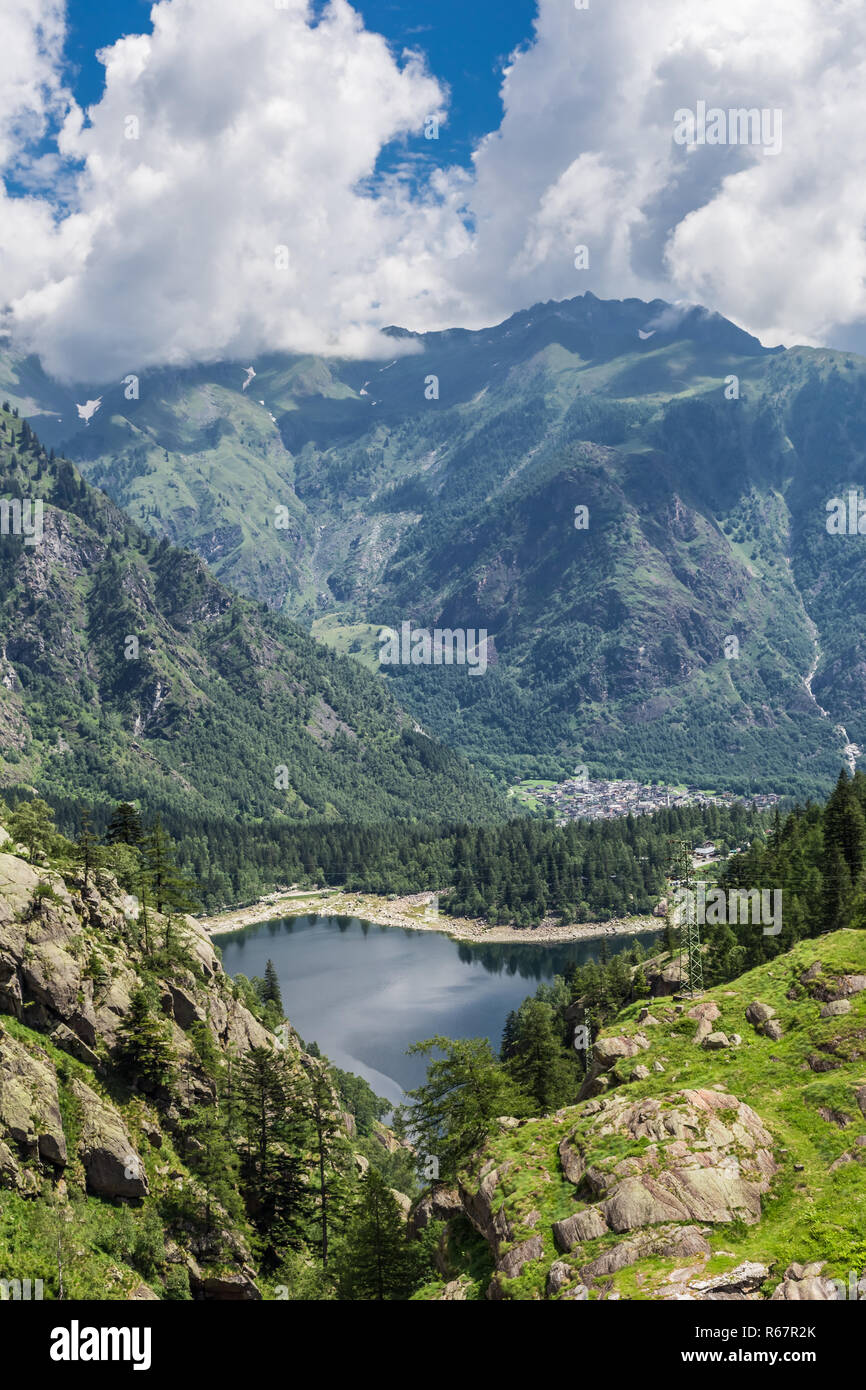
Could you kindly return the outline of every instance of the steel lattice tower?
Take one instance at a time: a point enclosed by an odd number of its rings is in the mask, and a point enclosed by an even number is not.
[[[679,925],[679,958],[682,982],[680,993],[687,997],[694,997],[703,993],[702,955],[699,923],[697,919],[697,903],[696,884],[693,873],[691,849],[687,842],[679,841],[676,845],[673,859],[671,880],[683,893]]]
[[[587,1044],[584,1050],[585,1056],[585,1066],[587,1074],[589,1073],[594,1055],[594,1051],[592,1037],[592,1014],[589,1009],[585,1009],[584,1014],[584,1020],[587,1031]]]

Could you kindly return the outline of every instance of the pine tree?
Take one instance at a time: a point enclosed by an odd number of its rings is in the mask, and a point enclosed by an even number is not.
[[[143,837],[143,832],[140,817],[135,807],[131,803],[125,802],[116,806],[108,827],[107,839],[110,844],[121,843],[133,846],[140,844]]]
[[[83,870],[84,890],[87,891],[90,875],[103,861],[103,857],[99,843],[92,829],[91,819],[88,811],[84,808],[79,809],[79,829],[75,844],[75,860]]]
[[[198,905],[193,894],[193,884],[179,870],[170,839],[157,816],[152,827],[144,838],[143,846],[147,875],[156,909],[161,914],[166,908],[179,912],[193,911]]]
[[[306,1115],[303,1094],[299,1094],[300,1079],[292,1074],[287,1057],[273,1049],[262,1047],[251,1049],[237,1066],[234,1099],[245,1135],[243,1180],[249,1206],[256,1225],[265,1240],[263,1262],[267,1268],[277,1268],[283,1251],[301,1247],[312,1215],[313,1196],[307,1177],[314,1137]]]
[[[319,1234],[317,1245],[323,1268],[328,1269],[330,1240],[333,1228],[341,1225],[345,1216],[348,1198],[348,1176],[352,1170],[353,1160],[343,1125],[342,1115],[338,1108],[329,1077],[323,1068],[314,1064],[307,1067],[305,1077],[299,1092],[299,1103],[310,1127],[312,1153],[310,1162],[311,1174],[309,1188],[316,1201],[316,1218]]]
[[[168,1085],[173,1078],[174,1058],[170,1043],[170,1033],[167,1023],[155,1014],[145,988],[139,987],[131,996],[130,1009],[120,1027],[121,1044],[120,1053],[121,1065],[135,1082],[143,1082],[145,1091]]]
[[[262,992],[262,999],[264,1003],[271,1003],[276,1005],[282,1016],[283,1010],[283,1004],[277,971],[273,961],[269,959],[266,963],[264,978],[264,986]]]
[[[849,871],[852,883],[856,886],[861,878],[866,860],[866,817],[858,795],[844,768],[824,811],[824,844],[830,854],[838,850],[843,856]]]
[[[343,1298],[362,1301],[406,1300],[416,1286],[420,1275],[418,1252],[407,1236],[406,1223],[396,1199],[381,1175],[371,1166],[360,1181],[360,1198],[353,1212],[345,1242],[338,1256],[339,1291]]]
[[[568,1055],[563,1047],[554,1024],[553,1010],[550,1005],[535,999],[528,999],[518,1011],[516,1033],[512,1054],[508,1062],[508,1070],[520,1089],[532,1098],[536,1111],[545,1114],[575,1100],[578,1084],[578,1071],[575,1054]]]

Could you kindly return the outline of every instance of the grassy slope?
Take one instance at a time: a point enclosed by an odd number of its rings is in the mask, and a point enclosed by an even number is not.
[[[56,1048],[43,1034],[37,1033],[5,1014],[0,1025],[40,1061],[48,1060],[56,1069],[61,1113],[71,1161],[63,1173],[69,1205],[51,1207],[44,1195],[37,1206],[32,1198],[6,1190],[0,1191],[0,1269],[15,1272],[14,1278],[43,1279],[45,1300],[58,1299],[57,1229],[63,1231],[64,1297],[68,1299],[127,1299],[142,1282],[164,1295],[162,1281],[171,1271],[162,1236],[183,1191],[201,1193],[200,1185],[177,1153],[169,1133],[163,1129],[159,1148],[149,1144],[143,1125],[152,1133],[160,1127],[158,1112],[122,1085],[109,1092],[90,1068]],[[77,1130],[76,1102],[69,1085],[76,1077],[119,1111],[146,1172],[150,1193],[133,1208],[86,1193],[84,1166],[74,1152]],[[233,1268],[220,1262],[202,1266],[206,1275],[218,1275]],[[249,1230],[242,1221],[231,1228],[246,1241]]]
[[[706,1273],[722,1273],[749,1259],[772,1267],[767,1292],[776,1286],[789,1262],[826,1261],[826,1274],[847,1280],[849,1270],[866,1268],[866,1162],[853,1162],[830,1174],[830,1165],[866,1131],[866,1121],[854,1097],[854,1085],[866,1085],[866,991],[853,999],[851,1013],[841,1018],[819,1019],[820,1005],[800,989],[800,999],[787,1000],[787,991],[817,958],[829,975],[866,972],[866,933],[847,930],[804,942],[776,960],[706,993],[722,1010],[714,1029],[743,1036],[740,1048],[711,1053],[692,1043],[697,1024],[691,1019],[647,1029],[651,1050],[623,1065],[630,1070],[638,1060],[650,1068],[650,1078],[618,1087],[616,1094],[665,1097],[680,1089],[721,1085],[754,1109],[773,1135],[780,1170],[762,1201],[763,1215],[758,1225],[715,1225],[707,1237],[714,1253]],[[563,1177],[557,1146],[582,1113],[579,1105],[565,1112],[566,1123],[541,1118],[493,1138],[462,1175],[467,1186],[475,1186],[483,1164],[515,1160],[517,1166],[500,1182],[493,1200],[494,1211],[503,1203],[517,1242],[539,1231],[544,1237],[544,1259],[528,1265],[517,1279],[506,1283],[509,1298],[543,1299],[547,1272],[554,1259],[570,1260],[556,1251],[550,1225],[580,1210],[573,1185]],[[666,1274],[690,1261],[681,1257],[641,1260],[612,1276],[612,1286],[625,1299],[651,1299]],[[454,1275],[468,1274],[475,1297],[482,1298],[494,1268],[481,1238],[463,1228],[452,1251]],[[756,998],[773,1007],[785,1033],[778,1043],[758,1035],[744,1019],[744,1009]],[[831,1039],[843,1039],[843,1066],[820,1075],[807,1068],[806,1056]],[[582,1265],[624,1238],[609,1235],[581,1246],[573,1263]],[[643,1004],[635,1003],[604,1034],[637,1032],[636,1016]],[[615,1138],[587,1155],[588,1165],[614,1151],[628,1153],[625,1142]],[[843,1130],[817,1114],[821,1106],[847,1113],[853,1121]],[[533,1210],[541,1212],[541,1221],[531,1228],[522,1221]],[[422,1296],[438,1298],[442,1285],[430,1285]],[[652,1072],[653,1061],[663,1059],[664,1075]],[[667,1001],[647,1001],[655,1014]]]

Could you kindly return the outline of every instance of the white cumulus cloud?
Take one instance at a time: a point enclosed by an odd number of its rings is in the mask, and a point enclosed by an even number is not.
[[[5,324],[21,347],[40,352],[47,369],[70,379],[95,381],[151,364],[254,355],[272,349],[358,354],[379,350],[378,329],[391,322],[417,329],[482,325],[538,300],[582,293],[701,301],[769,341],[829,341],[866,323],[866,149],[859,137],[866,117],[866,25],[858,0],[654,0],[593,0],[581,11],[565,0],[540,0],[535,28],[502,75],[502,123],[481,142],[469,171],[447,166],[447,93],[418,53],[394,53],[345,0],[334,0],[316,19],[305,0],[290,0],[285,8],[226,0],[163,0],[151,10],[152,32],[123,38],[102,53],[107,83],[100,103],[84,114],[65,93],[61,57],[63,14],[59,0],[1,0],[10,7],[13,79],[0,96],[0,164],[13,182],[0,203],[0,259]],[[759,145],[706,144],[690,150],[673,139],[677,110],[720,107],[781,111],[782,150],[769,158]],[[412,153],[430,115],[440,117],[442,168],[423,175]],[[26,153],[64,112],[55,158]],[[402,170],[384,176],[379,161],[394,141],[406,143]],[[577,245],[589,247],[589,269],[574,267]],[[55,178],[55,202],[40,188]]]

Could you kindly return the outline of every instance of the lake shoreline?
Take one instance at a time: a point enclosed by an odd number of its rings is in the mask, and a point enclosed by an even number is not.
[[[197,920],[211,936],[226,934],[277,918],[307,916],[338,916],[355,917],[375,925],[446,934],[457,940],[492,944],[549,945],[579,940],[664,931],[664,919],[643,915],[601,922],[566,924],[547,921],[532,929],[488,924],[484,919],[451,918],[435,911],[436,895],[430,892],[394,898],[336,890],[292,890],[268,895],[244,908],[231,909]]]

